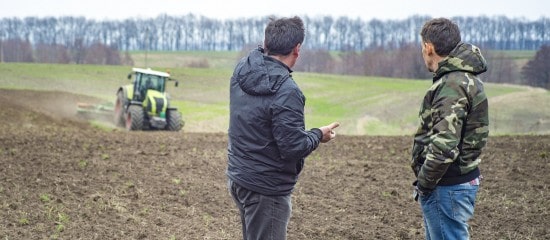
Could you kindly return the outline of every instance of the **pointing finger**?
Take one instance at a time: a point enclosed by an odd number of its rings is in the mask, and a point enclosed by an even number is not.
[[[340,126],[340,123],[338,122],[334,122],[330,124],[327,126],[331,129],[332,129],[336,128]]]

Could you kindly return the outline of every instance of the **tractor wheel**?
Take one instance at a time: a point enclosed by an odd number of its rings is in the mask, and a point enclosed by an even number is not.
[[[180,113],[176,110],[174,109],[171,109],[167,110],[166,119],[167,117],[167,125],[166,129],[170,131],[178,131],[182,129],[183,125],[182,117]]]
[[[126,116],[126,129],[130,131],[133,130],[142,130],[144,125],[144,112],[142,107],[138,105],[133,105],[129,106],[128,112]]]
[[[124,127],[125,125],[124,105],[124,101],[125,101],[123,94],[124,95],[122,91],[119,91],[117,94],[117,98],[115,103],[114,116],[114,122],[117,127]]]

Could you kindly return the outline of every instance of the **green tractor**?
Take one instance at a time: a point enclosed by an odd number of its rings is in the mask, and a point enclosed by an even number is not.
[[[181,130],[184,124],[181,113],[175,108],[170,105],[168,94],[165,92],[167,81],[173,80],[168,73],[164,72],[156,71],[150,69],[132,68],[132,72],[128,75],[128,79],[133,79],[132,84],[122,86],[118,89],[114,109],[114,120],[116,125],[131,130],[160,130],[177,131]],[[175,81],[175,86],[178,87],[178,81]]]

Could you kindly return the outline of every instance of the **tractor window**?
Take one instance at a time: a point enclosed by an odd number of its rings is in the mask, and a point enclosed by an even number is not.
[[[165,90],[164,87],[165,89],[165,82],[166,78],[165,77],[157,76],[156,75],[157,79],[157,91],[162,92],[166,91]]]
[[[146,79],[144,75],[140,73],[136,73],[135,75],[134,86],[134,95],[136,99],[141,101],[144,99],[146,90],[145,85],[145,79]]]
[[[156,87],[155,81],[153,81],[151,76],[147,76],[145,79],[145,88],[148,89],[155,89]]]
[[[148,89],[155,90],[160,92],[164,92],[164,84],[165,78],[160,76],[150,75],[143,75],[141,81],[141,88],[144,89]]]

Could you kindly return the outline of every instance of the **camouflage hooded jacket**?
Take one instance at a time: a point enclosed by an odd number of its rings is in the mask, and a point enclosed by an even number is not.
[[[484,91],[483,82],[476,76],[487,70],[487,65],[478,47],[465,43],[459,43],[455,49],[439,64],[438,68],[434,74],[433,83],[426,93],[419,113],[420,125],[415,135],[412,154],[412,167],[417,177],[419,188],[433,189],[438,185],[453,185],[467,182],[474,179],[480,175],[478,167],[481,160],[479,157],[488,137],[489,129],[488,102]]]

